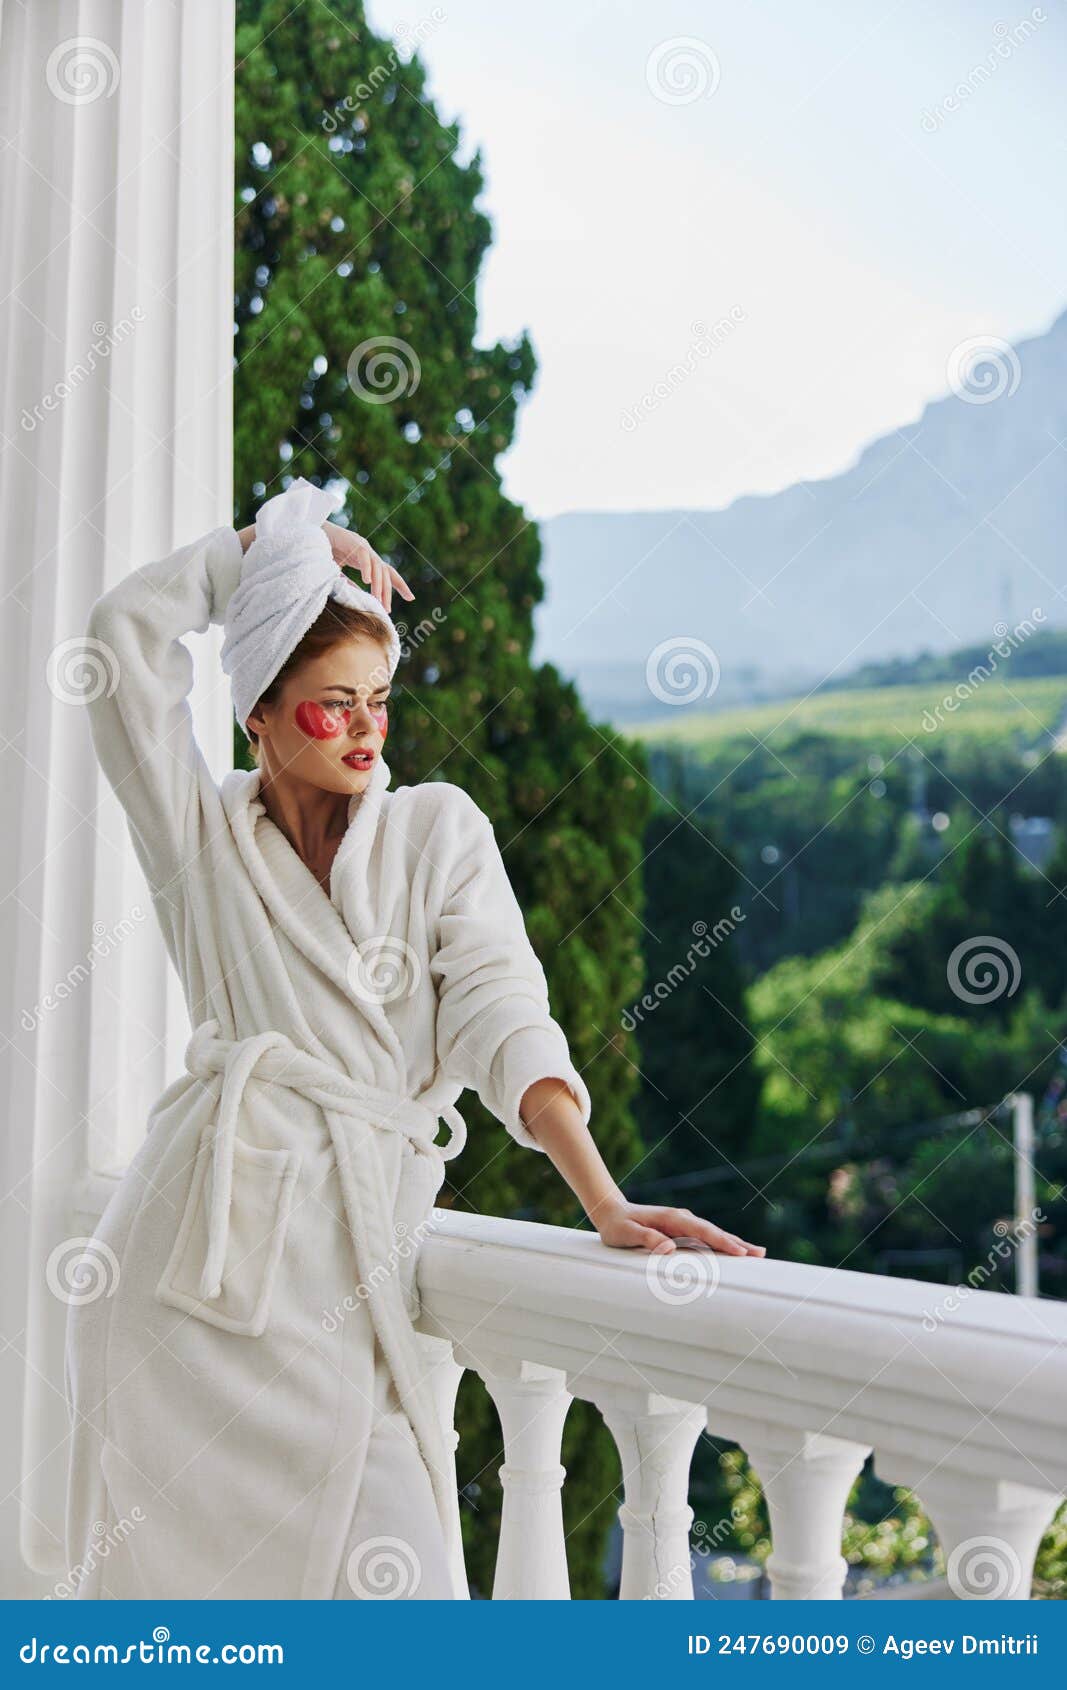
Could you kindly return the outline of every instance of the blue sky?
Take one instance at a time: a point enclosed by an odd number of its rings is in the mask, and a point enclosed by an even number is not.
[[[970,336],[1017,340],[1042,332],[1067,304],[1067,123],[1062,115],[1067,55],[1067,20],[1058,0],[1034,8],[975,0],[786,4],[541,0],[536,8],[457,0],[406,8],[392,0],[369,0],[368,19],[379,34],[419,30],[432,93],[444,118],[461,121],[465,155],[481,146],[495,240],[478,292],[483,340],[531,332],[541,369],[504,468],[507,491],[539,519],[572,509],[718,508],[744,492],[764,492],[843,469],[870,438],[916,418],[926,400],[945,394],[951,351]],[[670,66],[690,67],[694,81],[672,83]]]

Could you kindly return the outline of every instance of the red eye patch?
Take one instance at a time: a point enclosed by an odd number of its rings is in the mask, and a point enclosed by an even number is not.
[[[315,701],[301,701],[294,713],[294,721],[299,729],[313,739],[328,740],[341,736],[347,729],[351,713],[348,709],[338,711],[330,710]]]
[[[388,732],[388,717],[387,706],[383,705],[371,708],[369,712],[384,741]]]

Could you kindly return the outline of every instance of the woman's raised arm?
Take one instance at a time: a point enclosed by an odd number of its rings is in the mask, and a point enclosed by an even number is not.
[[[182,637],[220,621],[239,579],[243,552],[255,532],[222,526],[160,560],[138,568],[97,600],[90,614],[87,633],[95,663],[108,682],[87,697],[93,741],[100,764],[125,811],[138,857],[154,890],[165,885],[199,848],[201,782],[212,780],[195,739],[188,699],[193,681],[193,663]],[[230,689],[220,669],[215,683],[227,701]]]

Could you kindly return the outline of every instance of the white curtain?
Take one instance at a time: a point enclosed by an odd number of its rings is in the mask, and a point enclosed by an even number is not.
[[[0,153],[0,368],[3,615],[0,619],[2,858],[0,926],[4,1111],[0,1129],[0,1331],[12,1340],[0,1355],[0,1535],[0,1577],[5,1595],[42,1594],[65,1573],[62,1528],[66,1468],[63,1333],[79,1236],[91,1227],[91,1210],[136,1143],[152,1101],[175,1074],[187,1028],[118,806],[95,770],[81,697],[87,687],[114,684],[107,652],[85,651],[81,640],[92,599],[131,568],[232,517],[233,1],[206,0],[145,7],[140,0],[35,0],[0,12],[0,126],[15,142]],[[209,661],[196,711],[202,745],[220,774],[230,758],[230,702]]]

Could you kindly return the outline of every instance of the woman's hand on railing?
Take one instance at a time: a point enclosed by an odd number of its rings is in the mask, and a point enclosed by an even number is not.
[[[674,1239],[691,1239],[716,1252],[736,1256],[764,1256],[766,1247],[752,1244],[685,1209],[630,1203],[610,1174],[568,1087],[561,1078],[546,1078],[534,1082],[525,1090],[520,1105],[521,1120],[574,1192],[605,1245],[667,1253],[679,1248]]]
[[[695,1239],[715,1252],[735,1256],[764,1257],[766,1247],[750,1243],[685,1209],[638,1204],[619,1199],[598,1203],[593,1219],[602,1241],[609,1246],[643,1248],[653,1253],[668,1253],[677,1249],[676,1238]]]

